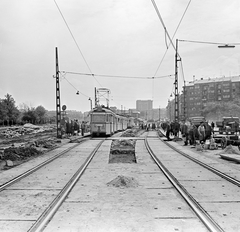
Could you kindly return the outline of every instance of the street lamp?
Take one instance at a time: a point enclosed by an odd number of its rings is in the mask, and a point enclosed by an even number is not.
[[[90,108],[92,111],[92,100],[89,96],[89,99],[88,99],[90,102]]]
[[[235,45],[232,45],[227,44],[223,45],[219,45],[218,48],[235,48]]]

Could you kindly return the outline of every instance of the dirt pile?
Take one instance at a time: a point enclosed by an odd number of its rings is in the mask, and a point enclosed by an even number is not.
[[[40,155],[44,152],[42,152],[38,150],[34,147],[10,147],[5,149],[0,153],[0,160],[12,160],[10,161],[23,160],[28,159],[30,157]]]
[[[218,155],[225,154],[235,154],[240,155],[240,151],[239,151],[238,147],[230,145],[229,145],[219,153],[218,154]]]
[[[128,177],[120,175],[118,176],[114,179],[106,184],[109,186],[124,188],[137,187],[138,187],[138,182],[132,177]]]

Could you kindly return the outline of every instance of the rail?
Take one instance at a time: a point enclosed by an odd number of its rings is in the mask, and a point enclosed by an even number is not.
[[[147,135],[145,138],[145,145],[149,153],[157,165],[168,179],[192,209],[199,218],[208,229],[212,232],[222,232],[224,231],[206,212],[201,206],[187,191],[177,180],[168,170],[156,156],[150,147],[147,140]]]
[[[54,216],[58,209],[61,205],[81,176],[82,175],[92,159],[102,144],[105,140],[102,140],[91,153],[84,163],[82,165],[76,172],[65,186],[48,207],[28,231],[29,232],[39,232],[43,231],[46,226],[50,221],[53,216]]]

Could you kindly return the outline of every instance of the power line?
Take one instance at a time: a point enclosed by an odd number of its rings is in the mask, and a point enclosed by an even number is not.
[[[240,43],[226,43],[212,42],[199,41],[185,40],[179,40],[177,41],[184,42],[197,43],[208,44],[223,45],[240,45]]]
[[[62,78],[66,80],[77,92],[78,95],[79,93],[88,98],[90,97],[85,94],[79,91],[67,78],[60,72],[59,73],[61,74]]]
[[[78,44],[68,24],[58,5],[55,0],[54,1],[64,21],[66,26],[67,26],[69,33],[70,31],[71,36],[75,43],[78,49],[78,50],[80,53],[84,61],[90,72],[91,74],[92,72],[89,65],[88,64]],[[102,86],[94,76],[93,76],[100,86]]]
[[[177,31],[184,17],[189,6],[191,2],[191,0],[188,2],[188,4],[181,18],[175,31],[172,37],[172,41],[173,39],[174,38]],[[170,41],[167,46],[167,48],[161,60],[155,73],[154,76],[156,75],[165,57],[167,53],[170,43]]]
[[[156,4],[154,0],[151,0],[157,14],[160,20],[160,21],[162,24],[166,34],[169,39],[172,46],[176,52],[177,52],[172,40],[168,32],[163,20]]]
[[[63,71],[61,72],[65,74],[82,75],[91,76],[108,77],[120,78],[124,78],[131,79],[129,78],[138,79],[157,79],[169,77],[176,75],[174,74],[168,75],[156,77],[144,76],[146,77],[134,76],[129,76],[113,75],[97,74],[83,73],[75,72]]]

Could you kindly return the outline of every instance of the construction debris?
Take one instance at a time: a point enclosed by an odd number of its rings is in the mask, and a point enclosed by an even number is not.
[[[21,126],[17,126],[5,128],[2,130],[0,130],[0,138],[12,138],[19,137],[26,134],[34,134],[49,131],[53,131],[55,126],[55,125],[37,126],[30,123],[28,123]]]

